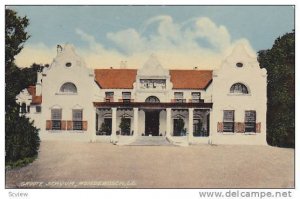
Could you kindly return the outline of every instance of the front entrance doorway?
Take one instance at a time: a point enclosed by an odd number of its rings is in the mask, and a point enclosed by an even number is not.
[[[150,135],[155,136],[159,136],[159,116],[160,110],[145,110],[145,135],[148,136]]]

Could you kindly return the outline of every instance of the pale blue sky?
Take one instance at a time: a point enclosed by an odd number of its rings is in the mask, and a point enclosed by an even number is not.
[[[191,30],[194,26],[189,23],[195,19],[208,18],[212,25],[208,26],[216,26],[218,31],[223,31],[221,27],[225,28],[227,43],[233,43],[241,39],[246,39],[250,44],[254,51],[271,48],[273,43],[276,38],[294,29],[294,6],[11,6],[22,16],[26,15],[30,20],[30,24],[27,29],[31,37],[26,43],[26,46],[42,44],[50,48],[57,44],[66,42],[74,44],[78,48],[87,48],[91,49],[91,42],[87,42],[88,37],[93,37],[93,41],[98,44],[107,51],[116,51],[125,55],[130,55],[138,52],[138,49],[146,49],[142,48],[133,49],[129,46],[130,42],[126,44],[123,40],[130,40],[132,34],[128,37],[124,37],[123,30],[134,30],[141,43],[146,40],[153,41],[151,39],[159,30],[159,25],[164,26],[163,22],[169,20],[158,16],[168,16],[172,21],[173,27],[176,28],[190,30],[184,27],[189,25]],[[204,36],[197,30],[199,35],[193,41],[202,48],[212,50],[221,47],[215,44],[214,38],[210,38],[206,35]],[[218,33],[214,37],[223,37]],[[203,29],[207,24],[200,30],[206,32]],[[205,34],[215,34],[210,32]],[[181,39],[185,39],[184,35]]]

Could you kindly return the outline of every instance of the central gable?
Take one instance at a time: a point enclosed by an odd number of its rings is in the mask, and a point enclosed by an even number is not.
[[[156,56],[152,54],[143,66],[137,71],[137,75],[141,77],[169,77],[169,71],[163,68],[163,67],[158,60]]]

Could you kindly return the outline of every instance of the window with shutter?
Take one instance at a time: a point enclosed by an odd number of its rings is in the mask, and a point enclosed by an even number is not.
[[[74,109],[73,111],[72,109],[72,114],[73,126],[73,130],[82,130],[83,127],[82,122],[82,110],[78,109]]]
[[[256,111],[245,111],[245,132],[256,132]]]
[[[61,130],[61,124],[62,114],[62,110],[60,109],[52,109],[51,112],[52,128],[52,130]]]
[[[234,110],[224,110],[223,113],[223,132],[232,132],[233,134],[234,130]]]

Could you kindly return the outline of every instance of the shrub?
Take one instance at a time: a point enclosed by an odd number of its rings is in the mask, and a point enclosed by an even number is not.
[[[37,156],[40,144],[40,140],[38,134],[39,129],[38,129],[33,126],[33,122],[24,116],[19,116],[18,113],[6,113],[5,118],[5,125],[6,129],[5,138],[6,143],[5,144],[5,160],[6,164],[10,164],[19,160],[23,160],[23,159],[32,157]]]

